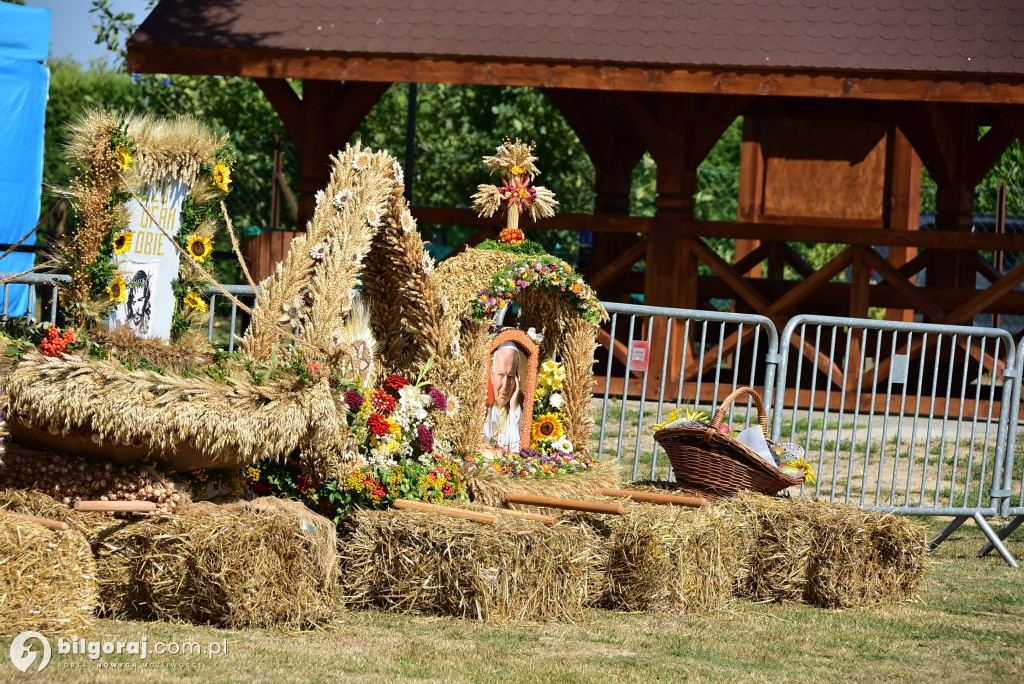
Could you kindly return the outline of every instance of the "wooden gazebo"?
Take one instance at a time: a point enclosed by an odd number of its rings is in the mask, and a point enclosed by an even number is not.
[[[509,5],[448,0],[320,0],[162,0],[128,42],[128,65],[131,71],[231,75],[254,78],[281,116],[301,155],[300,220],[311,213],[314,192],[327,180],[327,155],[344,143],[391,82],[415,82],[533,86],[542,88],[577,133],[596,167],[596,214],[558,216],[557,226],[595,231],[590,280],[603,295],[643,291],[646,304],[695,308],[710,298],[731,298],[737,308],[780,318],[803,309],[864,316],[870,306],[888,307],[901,318],[918,311],[926,320],[968,324],[977,313],[1024,310],[1024,294],[1012,291],[1024,278],[1024,265],[1002,274],[980,255],[984,251],[1024,251],[1024,236],[973,233],[973,190],[1014,139],[1024,137],[1024,15],[1010,0],[986,3],[801,0],[637,0],[532,0]],[[737,116],[746,117],[738,215],[735,223],[694,220],[697,167]],[[646,150],[657,162],[657,215],[628,217],[630,174]],[[937,183],[936,231],[917,231],[921,162]],[[793,242],[825,242],[849,246],[817,271],[786,244]],[[420,207],[420,220],[481,226],[480,239],[491,227],[464,210]],[[727,264],[707,245],[707,236],[737,239],[737,262]],[[284,79],[303,79],[302,98]],[[698,262],[706,264],[714,276],[699,276]],[[849,268],[850,282],[830,282]],[[643,274],[631,272],[639,259],[646,260]],[[801,279],[783,278],[786,263]],[[979,273],[991,283],[980,291],[976,284]],[[873,247],[888,246],[885,259]]]

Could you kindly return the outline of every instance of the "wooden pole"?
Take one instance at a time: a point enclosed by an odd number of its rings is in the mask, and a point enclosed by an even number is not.
[[[428,513],[434,513],[450,517],[467,519],[489,524],[494,524],[496,521],[494,514],[478,512],[422,502],[399,499],[395,501],[395,508],[400,509]]]
[[[12,513],[8,511],[0,511],[9,517],[21,522],[34,523],[55,531],[65,531],[69,529],[68,523],[40,517]]]
[[[78,511],[121,512],[141,513],[144,512],[153,512],[157,510],[157,506],[154,502],[146,501],[76,501],[73,508]]]
[[[600,488],[600,493],[605,496],[627,498],[636,501],[690,507],[704,507],[708,505],[707,500],[701,497],[691,497],[657,493],[615,489],[609,488]]]
[[[559,498],[524,494],[508,494],[505,502],[569,510],[575,510],[598,513],[624,515],[625,511],[622,505]]]
[[[551,525],[555,524],[559,521],[558,517],[525,512],[516,510],[490,507],[485,507],[489,513],[515,518],[532,520]]]

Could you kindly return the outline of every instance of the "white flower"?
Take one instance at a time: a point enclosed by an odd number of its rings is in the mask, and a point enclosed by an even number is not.
[[[558,452],[567,453],[573,453],[573,445],[564,434],[562,437],[552,443],[552,448]]]
[[[558,393],[553,393],[550,398],[550,406],[556,409],[560,409],[563,407],[564,401],[562,394]]]
[[[371,206],[366,208],[366,218],[369,225],[375,228],[380,227],[382,219],[380,211],[375,207]]]
[[[450,346],[450,350],[452,357],[456,359],[460,357],[461,353],[461,349],[458,337],[452,339]]]
[[[449,395],[448,400],[448,413],[455,415],[459,412],[460,406],[460,402],[458,398],[454,396]]]
[[[353,251],[351,258],[353,263],[358,263],[363,259],[364,255],[362,251],[357,249]]]
[[[345,339],[344,334],[340,329],[334,329],[330,334],[329,338],[329,342],[331,346],[339,346],[344,343]]]
[[[395,181],[399,183],[404,183],[404,173],[402,167],[398,161],[394,161],[392,168],[393,168],[393,172]]]
[[[298,326],[301,322],[301,314],[304,303],[301,295],[297,295],[289,302],[285,302],[282,306],[283,312],[278,321],[283,324],[289,324],[293,328]]]
[[[352,196],[352,190],[347,188],[338,192],[333,198],[332,203],[338,210],[343,210],[348,201]]]
[[[428,252],[424,251],[422,259],[422,266],[425,273],[429,274],[433,272],[435,263],[434,260]]]
[[[318,190],[315,195],[315,209],[319,210],[321,203],[325,196],[323,190]]]
[[[368,166],[372,159],[372,156],[369,151],[364,150],[356,154],[353,160],[353,168],[358,172],[363,170]]]
[[[401,227],[405,233],[411,233],[416,227],[416,222],[408,208],[402,211],[401,220]]]
[[[327,242],[321,242],[316,245],[310,250],[310,257],[316,260],[320,260],[324,258],[328,252],[329,248]]]

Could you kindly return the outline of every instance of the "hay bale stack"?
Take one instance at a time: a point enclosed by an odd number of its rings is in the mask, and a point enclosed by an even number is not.
[[[731,602],[732,576],[730,570],[734,563],[735,539],[724,517],[711,510],[625,503],[625,516],[580,514],[572,516],[576,523],[590,527],[603,538],[605,561],[604,586],[591,597],[594,605],[628,611],[666,611],[692,613],[710,612],[727,606]]]
[[[407,613],[465,617],[480,620],[579,620],[600,575],[600,540],[588,526],[550,525],[499,516],[495,526],[433,514],[391,510],[386,511],[359,511],[350,516],[340,530],[339,584],[342,601],[352,607],[376,606]]]
[[[298,503],[268,497],[229,505],[196,504],[183,514],[153,516],[112,531],[94,544],[103,612],[110,617],[140,619],[167,619],[234,628],[282,626],[301,628],[323,624],[332,617],[335,591],[336,535],[334,524]]]
[[[0,513],[0,633],[10,636],[26,630],[33,630],[48,634],[74,632],[88,626],[93,620],[99,601],[96,577],[96,564],[85,536],[77,530],[55,532],[35,523],[19,521]]]
[[[923,526],[902,516],[869,511],[845,504],[829,504],[809,498],[786,499],[747,493],[712,506],[733,528],[737,537],[736,565],[733,570],[736,594],[756,601],[795,601],[833,608],[846,608],[879,604],[895,604],[913,600],[928,564],[926,531]]]

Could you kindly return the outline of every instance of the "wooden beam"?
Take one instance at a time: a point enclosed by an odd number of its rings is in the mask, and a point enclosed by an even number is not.
[[[128,45],[128,68],[130,72],[202,74],[267,78],[287,78],[525,86],[647,92],[708,93],[731,95],[815,97],[885,101],[933,101],[1024,104],[1024,76],[999,74],[888,73],[795,69],[664,67],[622,64],[595,64],[558,62],[484,61],[477,58],[448,59],[359,56],[297,50],[226,49],[206,47],[186,47],[136,43]]]
[[[636,262],[646,254],[648,247],[648,238],[644,237],[635,243],[614,260],[602,268],[590,277],[589,283],[594,290],[598,290],[610,284],[631,268]]]
[[[965,251],[988,251],[993,250],[1024,251],[1024,235],[968,233],[953,231],[896,231],[867,228],[838,228],[807,224],[801,225],[761,222],[755,223],[716,221],[699,221],[694,219],[682,222],[681,230],[684,234],[693,237],[743,238],[789,242],[828,243],[873,246],[887,245]]]
[[[301,144],[302,136],[302,102],[298,95],[288,82],[282,78],[257,78],[253,80],[264,94],[281,119],[293,142],[297,145]]]
[[[864,253],[868,265],[876,271],[883,279],[906,297],[908,303],[918,309],[933,321],[941,320],[946,313],[937,304],[922,293],[921,289],[917,287],[897,269],[884,259],[873,249],[865,249]]]
[[[971,187],[977,186],[999,160],[1016,138],[1014,131],[1003,121],[997,121],[984,136],[968,154],[965,184]]]
[[[541,220],[534,224],[537,228],[566,230],[632,234],[649,233],[654,220],[653,217],[641,217],[603,214],[577,214],[559,213],[555,217]],[[475,212],[469,209],[438,207],[414,206],[410,210],[418,222],[470,226],[498,226],[498,220],[493,217],[487,218],[478,217]],[[522,218],[520,226],[528,231],[531,226]]]

